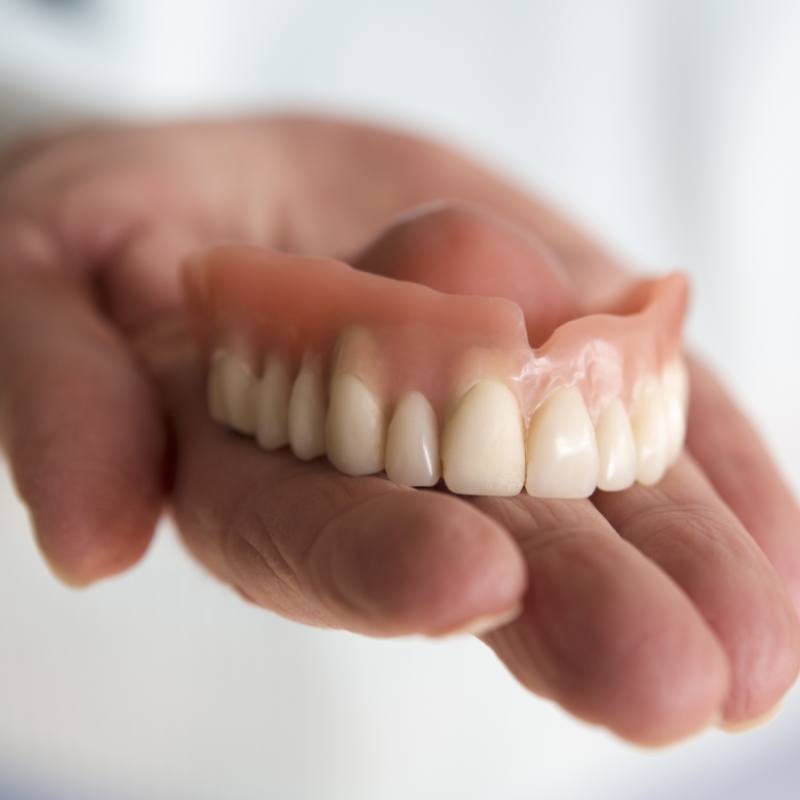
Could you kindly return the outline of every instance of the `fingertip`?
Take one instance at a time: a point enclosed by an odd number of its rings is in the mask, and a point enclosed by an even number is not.
[[[434,492],[391,492],[380,495],[334,519],[320,537],[310,566],[321,592],[348,617],[348,627],[376,635],[420,633],[438,636],[494,621],[498,624],[517,610],[526,586],[526,570],[521,554],[505,530],[464,501]]]
[[[724,652],[712,634],[696,619],[676,619],[663,621],[653,636],[630,648],[610,648],[609,660],[601,668],[606,678],[596,682],[595,686],[602,694],[585,696],[574,702],[575,695],[565,695],[564,705],[579,717],[602,724],[622,739],[641,747],[661,748],[698,734],[716,723],[730,686],[730,671]]]
[[[84,588],[100,580],[119,574],[137,563],[144,555],[152,538],[158,515],[158,506],[154,497],[151,503],[133,502],[129,498],[107,506],[81,507],[80,502],[63,504],[50,502],[46,505],[38,504],[31,516],[36,542],[46,564],[57,579],[70,588]]]

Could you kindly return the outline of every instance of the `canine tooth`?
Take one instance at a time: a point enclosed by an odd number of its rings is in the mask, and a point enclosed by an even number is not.
[[[289,443],[288,413],[292,384],[287,366],[283,360],[277,357],[270,357],[267,362],[258,388],[257,429],[257,440],[260,446],[268,450],[278,449]]]
[[[637,456],[637,480],[644,485],[653,485],[661,479],[667,466],[667,428],[663,393],[656,379],[647,379],[640,389],[631,413],[631,423],[636,444]]]
[[[505,384],[493,379],[484,379],[475,384],[460,400],[445,426],[442,439],[442,456],[444,479],[450,491],[463,494],[507,496],[518,494],[523,486],[525,474],[525,457],[523,428],[520,410],[515,396]]]
[[[222,367],[225,356],[224,351],[217,349],[211,355],[208,368],[207,387],[207,393],[209,412],[211,416],[216,422],[226,424],[226,416],[224,398],[222,387],[222,375],[223,371]]]
[[[586,498],[595,491],[598,477],[598,451],[594,428],[580,391],[575,387],[561,388],[549,396],[535,413],[531,422],[527,443],[527,468],[526,489],[531,496],[558,498]]]
[[[596,428],[599,461],[598,488],[605,491],[616,491],[628,488],[635,482],[637,473],[637,457],[635,441],[628,414],[619,398],[615,398],[604,412],[598,421]]]
[[[425,396],[416,390],[403,395],[397,405],[387,431],[385,466],[387,476],[396,483],[409,486],[434,486],[440,477],[438,435],[436,414]]]
[[[290,445],[293,453],[302,460],[310,460],[325,453],[325,399],[319,358],[306,359],[296,378],[290,395],[288,415],[288,431]]]
[[[242,358],[227,351],[221,360],[222,391],[223,403],[229,425],[240,433],[247,434],[254,434],[256,427],[256,397],[257,381],[252,369]]]
[[[386,430],[383,411],[375,396],[360,379],[350,374],[336,373],[331,382],[329,407],[325,431],[325,439],[328,458],[339,471],[355,476],[371,474],[383,470],[384,444]]]

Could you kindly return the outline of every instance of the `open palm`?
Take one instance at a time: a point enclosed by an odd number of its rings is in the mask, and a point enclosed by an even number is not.
[[[484,629],[487,618],[496,627],[482,636],[524,685],[582,717],[639,742],[663,742],[689,734],[716,718],[733,725],[761,716],[777,703],[796,677],[800,652],[796,606],[800,606],[800,513],[754,432],[706,368],[694,363],[688,451],[660,484],[578,501],[551,501],[520,497],[465,500],[443,492],[403,489],[380,477],[348,479],[320,461],[305,464],[282,452],[268,454],[210,423],[204,404],[202,367],[187,332],[180,291],[179,260],[201,246],[232,239],[314,254],[352,256],[400,210],[440,197],[482,204],[541,237],[560,256],[586,306],[627,278],[619,266],[584,234],[517,189],[446,149],[398,134],[331,121],[284,118],[146,128],[97,128],[24,144],[0,160],[0,434],[45,557],[65,580],[79,585],[118,572],[141,557],[167,500],[188,547],[206,566],[252,601],[299,621],[381,635]],[[440,216],[457,231],[454,248],[479,246],[485,233],[479,216],[456,203]]]

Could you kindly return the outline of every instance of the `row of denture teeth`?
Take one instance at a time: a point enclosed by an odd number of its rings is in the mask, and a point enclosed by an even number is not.
[[[296,456],[306,461],[325,454],[338,471],[351,475],[366,475],[383,471],[398,484],[421,487],[435,485],[442,476],[451,492],[476,495],[516,495],[524,486],[530,495],[541,497],[574,498],[590,496],[596,488],[608,491],[623,490],[637,481],[648,486],[658,481],[683,448],[689,382],[683,362],[676,358],[660,374],[641,379],[629,412],[618,398],[613,400],[593,424],[581,393],[576,387],[558,388],[537,408],[526,432],[517,399],[503,382],[484,378],[469,389],[446,420],[441,437],[436,413],[423,394],[411,391],[400,398],[389,420],[378,400],[360,379],[347,373],[335,373],[326,393],[322,377],[322,360],[318,357],[306,357],[295,377],[285,362],[277,357],[269,358],[260,377],[241,358],[221,349],[212,355],[209,373],[209,401],[212,417],[244,434],[254,435],[260,446],[269,451],[289,445]]]

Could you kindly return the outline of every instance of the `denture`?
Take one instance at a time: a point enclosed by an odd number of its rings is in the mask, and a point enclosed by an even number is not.
[[[208,366],[208,401],[211,417],[272,451],[288,446],[297,458],[307,461],[324,455],[336,469],[354,477],[384,472],[394,483],[427,488],[442,480],[449,490],[457,494],[510,496],[523,491],[546,498],[586,498],[597,489],[612,491],[657,483],[683,449],[689,384],[681,353],[681,330],[687,306],[687,281],[680,272],[632,284],[602,311],[542,325],[526,308],[537,278],[510,281],[500,268],[474,291],[452,294],[445,278],[429,280],[436,288],[390,274],[371,274],[335,260],[294,256],[255,247],[220,246],[192,259],[187,268],[189,307]]]

